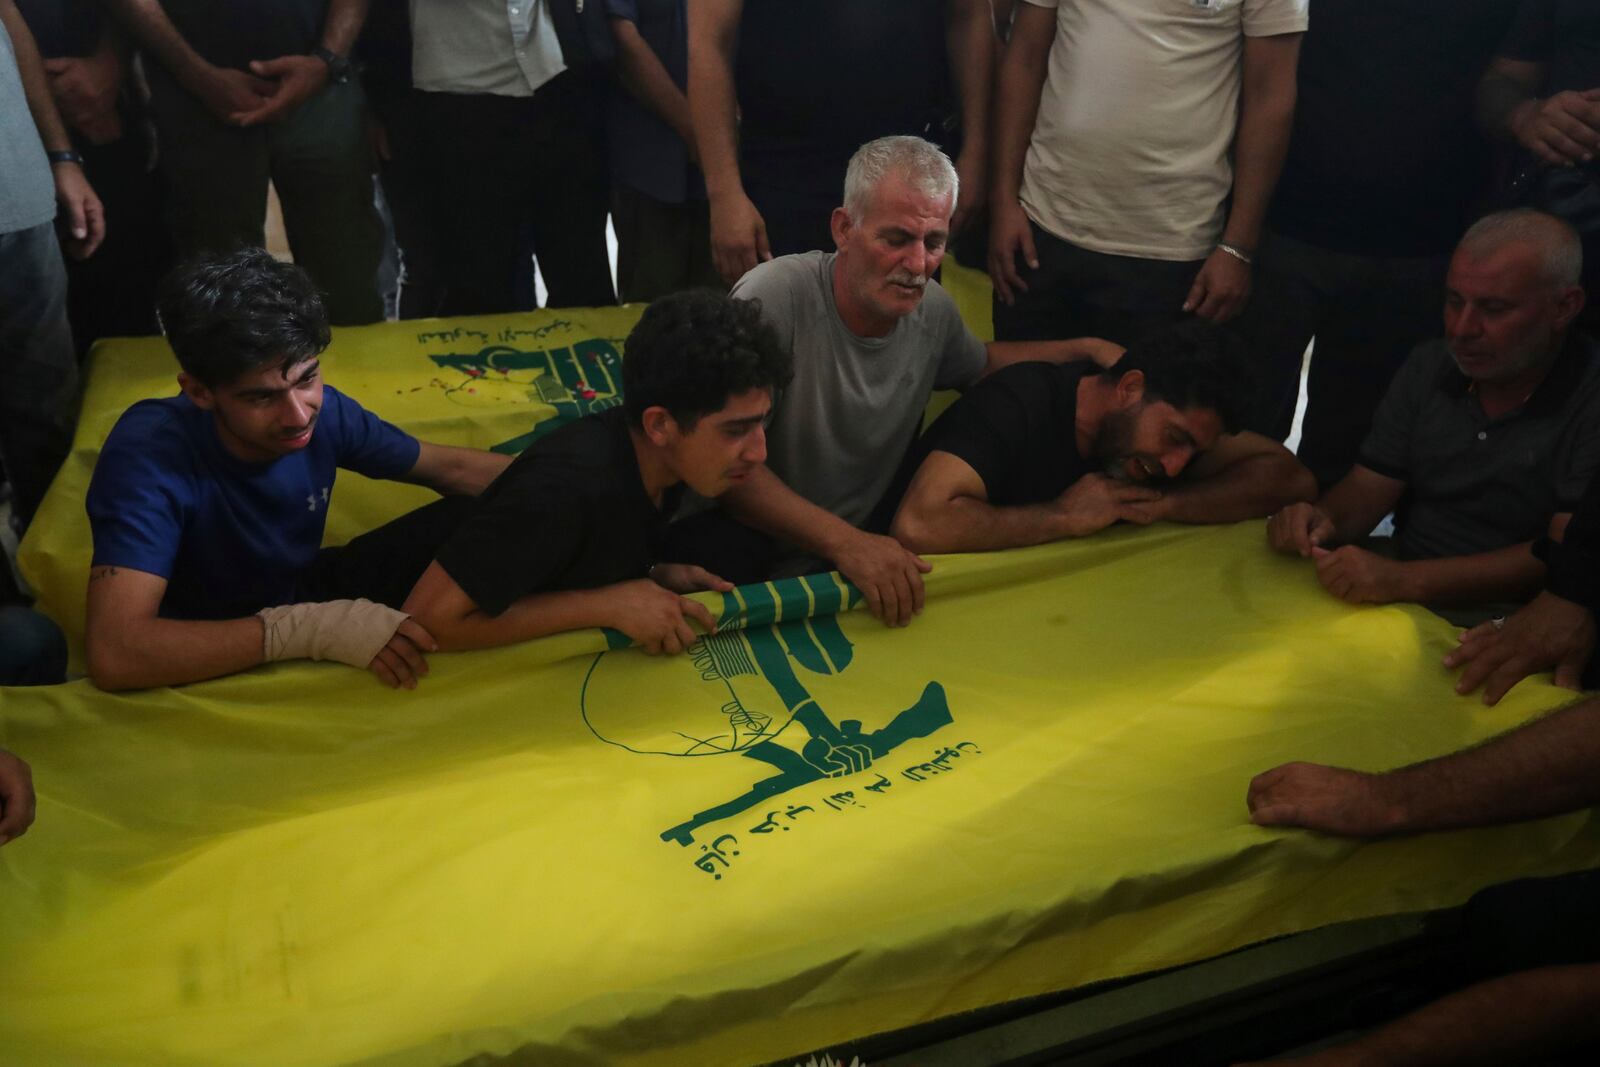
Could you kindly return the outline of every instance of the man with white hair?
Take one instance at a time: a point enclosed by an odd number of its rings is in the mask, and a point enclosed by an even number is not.
[[[1358,464],[1316,503],[1287,506],[1269,520],[1268,539],[1277,550],[1314,559],[1320,581],[1332,594],[1352,603],[1419,602],[1444,608],[1526,601],[1539,590],[1545,569],[1530,545],[1547,532],[1558,537],[1600,463],[1600,350],[1571,326],[1586,301],[1578,281],[1583,261],[1578,237],[1564,221],[1542,212],[1520,209],[1487,216],[1469,229],[1452,256],[1446,283],[1445,338],[1420,345],[1397,374],[1375,416]],[[1355,545],[1397,506],[1397,559]]]
[[[795,378],[776,406],[768,436],[768,463],[721,500],[731,517],[783,543],[786,549],[748,556],[749,565],[769,572],[786,555],[826,560],[860,588],[874,615],[891,625],[904,625],[922,606],[922,575],[930,566],[890,537],[862,531],[916,433],[933,389],[963,388],[1001,366],[1023,360],[1113,359],[1121,349],[1094,340],[983,344],[967,330],[951,297],[932,278],[946,250],[959,185],[954,166],[939,148],[915,136],[894,136],[869,142],[848,163],[843,206],[832,211],[831,229],[838,251],[787,255],[757,266],[732,289],[735,297],[760,300],[764,315],[794,354]],[[749,579],[750,572],[718,557],[719,573]]]

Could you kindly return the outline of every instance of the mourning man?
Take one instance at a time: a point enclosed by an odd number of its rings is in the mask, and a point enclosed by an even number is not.
[[[254,248],[184,267],[166,283],[157,311],[181,367],[179,396],[137,402],[120,418],[101,451],[86,499],[95,548],[89,577],[86,648],[90,678],[103,689],[123,689],[178,684],[239,671],[272,659],[332,659],[369,669],[388,684],[412,686],[426,668],[420,651],[433,648],[430,636],[396,609],[452,525],[460,501],[438,501],[340,547],[319,551],[337,469],[424,485],[448,495],[476,495],[511,461],[503,455],[419,442],[322,382],[319,356],[331,339],[323,304],[305,272]]]
[[[1271,517],[1267,533],[1274,549],[1314,559],[1320,581],[1332,594],[1352,603],[1418,602],[1447,608],[1524,601],[1538,592],[1545,566],[1529,551],[1533,541],[1564,522],[1600,464],[1600,356],[1591,342],[1569,328],[1584,304],[1578,238],[1563,221],[1537,211],[1517,210],[1488,216],[1469,229],[1452,257],[1447,279],[1443,340],[1420,345],[1397,374],[1377,412],[1357,466],[1314,504],[1295,504]],[[1397,506],[1396,560],[1355,544]]]
[[[944,413],[912,451],[913,473],[890,532],[914,552],[944,552],[1000,549],[1092,534],[1118,521],[1230,522],[1263,516],[1286,504],[1316,495],[1311,474],[1282,446],[1256,434],[1238,432],[1246,410],[1249,361],[1236,344],[1208,324],[1189,321],[1145,337],[1108,369],[1089,362],[1016,364],[983,380]]]
[[[733,295],[760,299],[763,314],[795,357],[795,379],[774,409],[768,465],[726,496],[725,508],[734,518],[784,543],[764,564],[798,556],[829,561],[860,588],[875,617],[903,626],[922,605],[922,575],[929,565],[890,537],[862,530],[883,496],[918,429],[933,389],[966,387],[999,367],[1023,360],[1101,358],[1116,347],[1096,340],[983,344],[967,330],[952,299],[931,277],[945,254],[959,184],[952,163],[938,148],[917,137],[882,137],[858,149],[847,170],[843,204],[830,219],[837,252],[788,255],[758,266],[738,282]]]
[[[488,489],[418,582],[405,607],[448,650],[506,644],[570,629],[610,626],[626,634],[651,652],[679,653],[696,639],[690,619],[713,631],[715,622],[704,606],[679,594],[733,586],[700,567],[670,561],[662,555],[666,525],[685,486],[712,499],[752,478],[766,459],[765,427],[774,394],[789,381],[791,360],[755,306],[705,289],[664,296],[649,307],[626,342],[623,378],[624,405],[580,419],[535,443]]]

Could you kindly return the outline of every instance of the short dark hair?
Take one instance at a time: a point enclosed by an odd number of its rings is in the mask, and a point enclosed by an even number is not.
[[[651,303],[626,340],[622,371],[625,410],[630,424],[640,427],[645,410],[656,405],[665,408],[682,427],[691,430],[700,417],[722,409],[730,397],[756,388],[778,393],[792,378],[792,357],[780,342],[773,327],[762,319],[758,301],[735,299],[709,288],[672,293]]]
[[[1255,412],[1257,380],[1246,344],[1230,330],[1199,319],[1189,319],[1149,333],[1133,343],[1115,365],[1100,372],[1118,378],[1129,371],[1138,370],[1144,374],[1144,401],[1164,401],[1179,409],[1207,409],[1216,411],[1226,432],[1233,433],[1243,429]]]
[[[224,386],[266,364],[280,364],[285,372],[296,364],[319,355],[329,344],[331,335],[325,308],[315,285],[303,269],[277,260],[262,248],[245,248],[225,254],[203,256],[181,265],[164,280],[156,302],[160,323],[183,371],[209,387]]]

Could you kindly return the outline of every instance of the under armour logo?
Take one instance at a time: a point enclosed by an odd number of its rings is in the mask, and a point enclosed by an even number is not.
[[[314,512],[317,510],[319,499],[316,493],[312,493],[307,495],[308,505],[308,511]],[[320,500],[323,505],[327,504],[330,494],[330,488],[324,488],[321,492]]]

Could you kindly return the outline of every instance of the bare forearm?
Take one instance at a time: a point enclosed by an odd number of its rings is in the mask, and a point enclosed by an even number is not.
[[[892,535],[910,550],[919,554],[996,550],[1046,543],[1069,535],[1060,511],[1048,505],[1017,507],[998,507],[971,497],[957,497],[932,508],[909,501],[897,513],[891,529]]]
[[[720,501],[725,510],[739,521],[813,555],[832,560],[838,555],[841,545],[861,533],[855,527],[796,493],[764,466],[753,472],[747,484],[724,495]]]
[[[1103,367],[1112,366],[1126,349],[1113,342],[1097,338],[1074,338],[1061,340],[1038,341],[989,342],[985,344],[987,359],[983,372],[985,376],[1014,363],[1036,361],[1056,363],[1089,360]]]
[[[19,73],[28,107],[45,148],[50,151],[71,149],[71,142],[52,97],[41,57],[31,32],[12,0],[0,0],[0,19],[12,41]]]
[[[259,665],[264,661],[262,620],[249,617],[223,621],[190,621],[158,618],[142,620],[135,625],[97,628],[91,620],[86,645],[89,673],[94,684],[103,690],[114,691],[183,684],[235,673]]]
[[[1234,180],[1232,201],[1222,240],[1229,244],[1249,249],[1258,247],[1266,211],[1282,168],[1293,125],[1296,88],[1292,67],[1288,77],[1275,79],[1269,86],[1246,92],[1241,110],[1235,146]]]
[[[1445,606],[1529,600],[1541,590],[1546,566],[1531,553],[1531,543],[1523,543],[1495,551],[1465,556],[1409,561],[1401,565],[1404,578],[1404,600]]]
[[[514,461],[512,456],[464,447],[429,445],[433,455],[427,471],[417,471],[406,479],[426,486],[445,496],[478,496]]]
[[[330,0],[320,42],[323,47],[340,56],[348,56],[353,48],[364,23],[368,7],[368,0]]]
[[[1027,147],[1036,122],[1041,93],[1046,79],[1046,62],[1054,30],[1054,12],[1029,5],[1019,11],[1011,40],[1007,45],[999,69],[990,125],[993,159],[991,174],[991,201],[997,205],[1013,204],[1018,199]]]
[[[632,96],[671,127],[688,144],[694,144],[694,131],[686,95],[674,82],[656,54],[643,39],[632,22],[622,19],[612,19],[613,33],[618,45],[618,70],[624,85]]]
[[[1316,481],[1308,470],[1290,455],[1264,455],[1244,459],[1206,477],[1177,483],[1163,489],[1165,510],[1163,517],[1170,521],[1195,524],[1233,523],[1267,516],[1293,503],[1312,500],[1316,494]]]
[[[1334,536],[1325,546],[1348,543],[1369,535],[1391,508],[1386,502],[1375,501],[1357,493],[1348,491],[1344,481],[1331,488],[1315,505],[1328,516],[1335,529]]]
[[[948,5],[947,28],[947,46],[953,83],[959,96],[963,152],[987,152],[988,119],[996,47],[988,5],[985,0],[956,0]]]
[[[1416,833],[1514,822],[1578,810],[1600,801],[1600,703],[1592,698],[1516,728],[1474,748],[1379,775],[1374,784],[1396,815],[1394,833]]]
[[[731,194],[744,195],[738,164],[736,131],[737,113],[732,73],[734,46],[742,4],[739,0],[697,0],[688,7],[689,58],[688,69],[688,100],[695,137],[709,196],[716,198]]]
[[[535,594],[519,599],[497,617],[475,609],[454,618],[444,618],[432,613],[424,606],[406,605],[416,621],[433,636],[442,651],[460,651],[501,646],[562,632],[611,625],[611,614],[607,609],[607,588],[566,591]]]
[[[106,0],[108,5],[140,44],[154,54],[177,81],[192,92],[198,92],[200,85],[213,69],[185,40],[167,16],[158,0]]]

